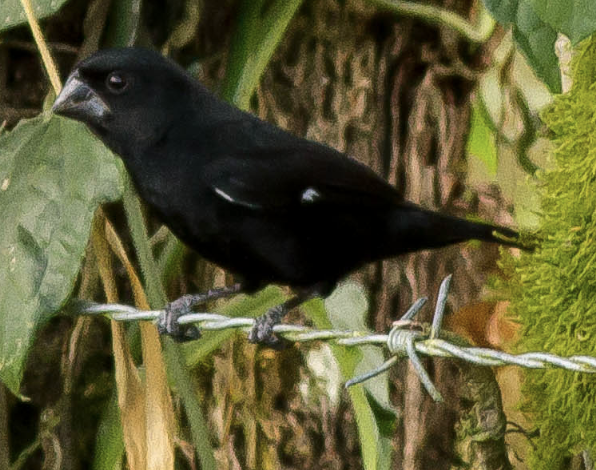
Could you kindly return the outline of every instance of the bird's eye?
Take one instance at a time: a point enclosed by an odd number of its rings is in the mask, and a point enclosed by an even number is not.
[[[114,93],[118,94],[124,92],[129,86],[130,80],[121,73],[117,72],[111,72],[106,79],[106,85],[109,90]]]

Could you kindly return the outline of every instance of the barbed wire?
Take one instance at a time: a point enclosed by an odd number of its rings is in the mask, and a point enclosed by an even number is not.
[[[336,329],[320,330],[299,325],[281,324],[274,326],[273,331],[278,335],[292,342],[325,341],[334,341],[338,344],[346,346],[373,345],[386,347],[391,356],[387,361],[369,372],[346,381],[346,388],[361,383],[386,371],[402,359],[408,358],[424,387],[435,401],[443,401],[442,396],[433,384],[420,359],[419,355],[435,357],[455,358],[481,366],[492,366],[515,365],[520,367],[536,369],[545,368],[560,368],[576,372],[596,373],[596,358],[588,356],[575,356],[565,357],[543,352],[530,352],[515,355],[496,350],[469,346],[463,340],[452,333],[440,331],[452,276],[448,275],[442,282],[438,293],[431,325],[417,322],[413,319],[429,299],[419,298],[398,321],[394,322],[392,329],[386,334],[376,334],[369,331],[340,330]],[[165,310],[139,310],[128,305],[86,303],[77,309],[77,313],[88,315],[104,314],[117,321],[156,321],[165,314]],[[202,330],[211,331],[229,329],[239,329],[247,333],[251,330],[255,323],[255,318],[231,317],[215,313],[192,313],[178,317],[180,325],[195,324]]]

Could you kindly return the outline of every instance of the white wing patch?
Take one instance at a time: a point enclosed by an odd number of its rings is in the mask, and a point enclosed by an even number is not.
[[[259,204],[256,204],[240,199],[234,197],[220,188],[213,186],[212,188],[215,193],[221,198],[226,201],[233,204],[245,207],[252,209],[263,209],[263,206]],[[322,197],[321,193],[314,188],[310,187],[302,192],[300,196],[300,202],[303,204],[311,204],[316,202]]]
[[[321,194],[315,189],[311,187],[309,188],[308,188],[302,193],[301,198],[301,202],[304,203],[312,203],[317,201],[321,196]]]
[[[218,196],[231,203],[253,209],[258,209],[263,208],[259,204],[254,204],[244,201],[235,199],[227,193],[219,188],[213,186],[213,189]]]

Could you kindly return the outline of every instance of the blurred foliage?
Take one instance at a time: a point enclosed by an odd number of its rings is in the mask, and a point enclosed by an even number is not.
[[[571,0],[564,2],[555,2],[547,0],[531,0],[532,5],[539,17],[557,31],[566,35],[572,42],[575,45],[592,34],[596,29],[595,21],[596,17],[596,9],[593,0]]]
[[[596,347],[593,338],[596,327],[596,287],[594,275],[596,224],[594,218],[596,211],[596,161],[594,116],[596,112],[596,40],[592,39],[581,47],[577,55],[573,76],[574,84],[569,93],[559,96],[543,114],[556,150],[554,154],[555,166],[539,174],[541,206],[539,226],[541,242],[535,253],[525,253],[518,259],[510,259],[506,266],[512,277],[505,287],[511,290],[511,313],[522,322],[523,329],[518,347],[523,350],[546,350],[555,354],[596,356]],[[596,400],[596,379],[591,375],[563,373],[552,370],[543,373],[527,372],[524,390],[524,408],[532,417],[540,436],[536,442],[537,448],[532,458],[532,469],[564,469],[572,455],[587,449],[593,453],[596,449],[596,429],[593,425]]]
[[[574,44],[596,31],[596,4],[590,0],[574,0],[562,2],[550,2],[546,0],[484,0],[487,7],[496,20],[505,25],[512,24],[514,38],[536,73],[548,86],[553,93],[558,93],[562,91],[560,71],[557,57],[555,53],[555,44],[558,33],[566,34]]]
[[[473,183],[488,181],[496,182],[505,196],[513,202],[515,219],[519,227],[527,229],[535,228],[538,222],[537,213],[539,206],[535,174],[538,169],[548,167],[548,154],[551,146],[548,140],[543,137],[544,125],[538,116],[541,110],[552,101],[552,96],[543,82],[536,77],[523,54],[514,46],[512,34],[506,34],[494,52],[492,65],[481,78],[475,99],[472,123],[468,140],[467,153],[475,158],[469,160],[468,179]]]
[[[486,165],[488,172],[490,176],[495,176],[497,172],[497,167],[498,157],[496,145],[496,138],[495,133],[490,125],[490,119],[485,108],[477,105],[473,107],[471,121],[470,134],[467,144],[467,153],[477,157]]]
[[[222,88],[222,97],[244,110],[248,109],[249,101],[255,90],[262,74],[290,21],[301,4],[303,0],[276,0],[265,8],[265,0],[244,0],[240,3],[239,10],[238,25],[232,38],[226,72]]]

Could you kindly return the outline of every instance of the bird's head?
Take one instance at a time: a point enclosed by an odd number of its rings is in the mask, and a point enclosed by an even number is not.
[[[83,122],[119,155],[125,156],[127,149],[154,141],[170,128],[175,118],[184,111],[197,83],[179,66],[155,52],[138,48],[101,50],[78,64],[71,73],[55,102],[52,109],[54,113]]]

